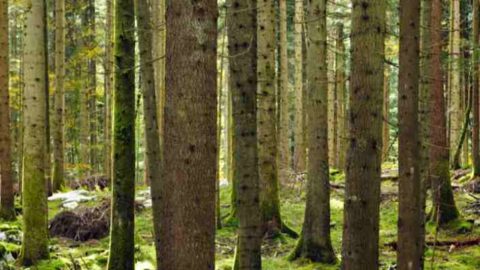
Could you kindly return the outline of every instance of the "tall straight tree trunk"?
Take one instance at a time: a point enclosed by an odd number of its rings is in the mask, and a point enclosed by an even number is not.
[[[177,1],[167,1],[166,14],[166,64],[169,68],[166,71],[164,123],[165,127],[163,144],[164,164],[164,172],[161,178],[164,183],[160,199],[155,202],[160,204],[161,210],[159,242],[161,245],[158,269],[186,269],[213,270],[215,253],[215,216],[216,164],[217,144],[216,140],[217,74],[216,60],[217,54],[216,46],[217,40],[217,0],[202,0],[193,2],[188,0]]]
[[[56,0],[55,5],[55,76],[54,115],[52,125],[54,130],[53,133],[53,157],[52,191],[55,192],[60,190],[65,184],[64,179],[64,102],[64,88],[65,66],[65,4],[64,0]]]
[[[112,124],[112,95],[114,84],[113,70],[114,66],[113,51],[114,47],[113,40],[113,34],[114,30],[113,19],[114,0],[106,0],[106,24],[105,62],[104,67],[105,73],[104,77],[105,85],[104,99],[105,97],[104,125],[104,173],[110,180],[112,175],[111,164],[111,146],[112,140],[111,136]]]
[[[289,108],[290,104],[289,87],[288,49],[288,40],[287,35],[288,31],[287,24],[287,0],[279,0],[279,40],[278,47],[279,53],[279,84],[278,88],[279,96],[279,100],[278,104],[279,108],[279,124],[277,128],[278,132],[278,151],[277,168],[279,180],[280,183],[285,184],[288,182],[291,170],[290,136],[290,117]]]
[[[337,168],[341,170],[345,170],[345,163],[347,135],[347,105],[346,74],[346,53],[344,41],[344,25],[341,23],[337,24],[336,36],[336,57],[335,64],[336,90],[338,97],[337,101],[338,103],[338,116],[339,120],[338,125],[338,144],[337,148],[339,152],[338,153]]]
[[[432,182],[432,188],[433,208],[431,219],[438,222],[440,226],[458,217],[458,211],[456,208],[450,181],[449,162],[449,149],[446,135],[447,127],[443,86],[443,74],[441,58],[442,48],[441,26],[442,4],[442,0],[432,0],[431,26],[431,53],[430,64],[432,77],[431,102],[430,108],[431,108],[430,118],[431,122],[430,129],[430,136],[431,140],[430,147],[430,167]]]
[[[145,157],[148,162],[146,162],[146,176],[147,182],[151,184],[151,194],[153,205],[153,214],[155,238],[160,240],[161,226],[160,228],[162,211],[161,205],[157,202],[162,193],[163,182],[161,176],[162,171],[161,154],[157,115],[156,82],[153,59],[152,48],[152,39],[153,31],[151,22],[152,16],[147,2],[143,0],[137,0],[135,4],[136,9],[137,31],[140,54],[140,70],[142,79],[143,101],[144,130],[145,134]],[[157,260],[161,260],[160,245],[160,241],[155,241]]]
[[[88,95],[87,93],[88,101],[87,101],[89,128],[89,158],[88,162],[90,165],[90,169],[91,173],[96,173],[98,165],[96,149],[97,145],[97,117],[96,94],[96,54],[91,54],[88,60],[88,73],[87,77],[88,85]],[[88,5],[86,11],[86,20],[88,24],[87,49],[92,52],[95,51],[96,46],[95,39],[96,28],[95,26],[96,22],[95,17],[95,0],[88,0]]]
[[[282,222],[280,211],[279,188],[277,169],[277,144],[275,98],[276,81],[275,70],[275,43],[276,39],[275,34],[275,8],[273,0],[257,1],[257,16],[258,20],[257,31],[258,45],[257,56],[257,69],[258,77],[257,100],[258,163],[260,184],[260,201],[264,226],[264,231],[269,235],[278,231],[291,232]],[[292,236],[297,236],[292,231]]]
[[[449,74],[450,82],[449,84],[451,96],[451,105],[448,109],[451,111],[450,118],[450,148],[455,149],[460,142],[461,130],[462,132],[463,114],[461,108],[462,101],[460,76],[461,72],[460,63],[460,48],[461,40],[460,33],[461,29],[460,6],[460,0],[451,0],[451,30],[450,63],[450,67]],[[451,151],[451,155],[450,159],[452,168],[456,169],[460,168],[460,164],[459,159],[455,160],[454,157],[454,151]]]
[[[349,270],[378,268],[379,243],[379,221],[380,187],[382,136],[382,111],[384,64],[385,8],[385,2],[381,0],[353,0],[351,43],[351,65],[349,125],[349,145],[347,157],[343,236],[342,269]]]
[[[303,75],[303,30],[304,12],[303,1],[295,1],[294,34],[295,60],[295,125],[294,140],[295,144],[294,151],[294,168],[297,173],[303,173],[306,168],[306,149],[304,137],[304,130],[305,126],[304,122],[304,118]]]
[[[152,18],[153,34],[152,38],[153,42],[153,58],[155,74],[156,84],[156,96],[158,105],[157,108],[157,118],[159,131],[160,141],[160,145],[162,145],[163,123],[163,109],[165,102],[165,38],[166,34],[165,19],[165,4],[166,0],[151,0],[152,10]]]
[[[418,96],[419,92],[420,20],[420,0],[400,0],[400,39],[398,91],[399,101],[398,100],[399,130],[399,210],[398,225],[398,247],[397,252],[398,270],[423,269],[423,248],[419,245],[423,236],[423,230],[421,194],[421,181],[418,161],[420,157],[419,140]]]
[[[11,151],[12,147],[12,142],[10,132],[10,113],[9,90],[9,53],[8,26],[8,0],[0,0],[0,47],[5,48],[0,51],[0,134],[0,214],[0,218],[10,220],[15,218],[13,181],[12,164],[12,155]]]
[[[383,111],[382,116],[383,114],[382,133],[382,162],[387,160],[390,148],[390,134],[389,117],[390,101],[389,97],[390,93],[390,71],[388,66],[386,66],[384,73],[383,96]]]
[[[247,270],[261,270],[261,214],[259,200],[259,183],[258,168],[256,104],[257,74],[257,44],[256,37],[257,27],[256,20],[257,16],[256,1],[238,0],[228,0],[229,9],[227,15],[228,38],[229,42],[229,62],[230,74],[229,86],[232,97],[232,122],[233,141],[232,145],[233,163],[233,176],[237,192],[236,203],[239,226],[234,269]]]
[[[30,1],[31,5],[26,15],[26,27],[24,57],[25,66],[24,121],[25,130],[24,151],[22,200],[23,212],[23,238],[20,261],[22,265],[27,266],[34,265],[37,261],[49,258],[48,243],[47,217],[48,213],[46,191],[46,152],[46,121],[47,103],[45,70],[47,70],[45,45],[47,41],[44,29],[46,26],[45,1]]]
[[[479,1],[475,0],[473,2],[473,12],[472,43],[473,52],[472,63],[472,84],[473,93],[472,98],[473,110],[472,151],[473,169],[472,178],[480,177],[480,121],[479,86],[479,63],[478,59],[480,56],[480,52],[478,48],[479,44],[480,34],[479,26],[480,28],[480,20]]]
[[[114,50],[115,58],[115,84],[113,105],[114,109],[112,176],[112,208],[110,232],[110,250],[108,264],[108,270],[121,269],[134,270],[134,207],[135,185],[135,77],[133,66],[135,66],[134,11],[134,0],[118,0],[115,4],[115,32],[114,36],[115,46]]]
[[[52,194],[51,169],[51,142],[50,137],[51,137],[50,114],[50,93],[49,89],[50,85],[49,80],[49,72],[50,64],[49,66],[48,41],[48,14],[47,16],[48,8],[48,1],[45,1],[45,4],[43,5],[44,11],[43,13],[44,17],[45,25],[43,29],[45,38],[44,47],[46,68],[44,69],[45,85],[45,94],[46,98],[45,113],[45,127],[46,133],[45,142],[46,146],[45,157],[45,175],[46,195],[49,196]]]
[[[307,172],[307,192],[305,216],[301,236],[292,257],[295,258],[304,257],[316,262],[334,263],[336,259],[331,242],[330,231],[330,198],[329,179],[328,136],[328,118],[327,114],[328,106],[327,45],[326,14],[327,0],[313,0],[308,6],[306,19],[307,23],[306,31],[310,41],[307,48],[307,78],[308,82],[307,94],[307,140],[308,147]]]
[[[431,50],[430,35],[431,11],[431,0],[422,0],[421,7],[421,42],[420,46],[421,52],[420,63],[420,75],[419,100],[418,104],[419,108],[419,124],[420,128],[419,132],[420,146],[420,157],[419,164],[421,187],[420,197],[421,225],[422,235],[419,240],[418,244],[422,250],[421,253],[424,254],[425,244],[426,201],[427,193],[427,187],[430,187],[429,155],[430,147],[429,145],[430,141],[430,115],[429,111],[431,86],[430,63]],[[421,265],[423,265],[424,258],[422,255],[422,261]]]

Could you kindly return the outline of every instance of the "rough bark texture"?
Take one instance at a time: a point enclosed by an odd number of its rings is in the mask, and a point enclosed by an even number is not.
[[[214,270],[215,245],[214,241],[215,223],[216,156],[217,152],[216,132],[217,82],[216,51],[217,35],[217,2],[213,0],[204,0],[198,1],[180,0],[178,1],[167,1],[166,12],[166,65],[169,67],[166,72],[164,123],[165,128],[163,145],[164,163],[164,171],[162,175],[163,186],[161,196],[154,198],[154,204],[160,204],[161,212],[159,241],[161,245],[158,269],[187,269]]]
[[[96,93],[97,82],[96,75],[96,53],[94,53],[96,48],[96,43],[95,39],[96,31],[95,6],[95,0],[88,0],[86,10],[86,21],[88,24],[87,47],[90,53],[88,59],[88,76],[87,74],[88,90],[87,97],[88,107],[89,143],[89,158],[88,162],[90,166],[90,173],[94,174],[98,171],[98,167],[97,144],[97,123],[98,121],[97,116]]]
[[[161,196],[162,192],[163,182],[161,177],[162,169],[160,143],[157,116],[156,84],[152,50],[152,34],[151,13],[147,2],[143,0],[136,0],[136,6],[137,31],[140,54],[140,69],[142,81],[143,99],[144,133],[145,131],[145,153],[147,162],[145,163],[146,177],[146,182],[151,184],[151,192],[152,200]],[[161,231],[160,227],[161,221],[161,206],[156,202],[153,206],[154,231],[156,240],[155,242],[157,261],[160,260],[160,242],[159,240]]]
[[[22,265],[28,266],[49,257],[48,248],[47,213],[46,180],[45,161],[46,145],[46,106],[47,102],[45,69],[47,68],[45,47],[46,37],[44,29],[46,26],[44,1],[31,1],[30,8],[27,13],[24,56],[25,68],[24,119],[24,139],[23,188],[22,200],[23,210],[23,238],[20,261]]]
[[[334,263],[336,259],[331,242],[330,231],[330,198],[329,179],[328,136],[328,118],[327,114],[328,104],[327,53],[326,10],[327,0],[312,0],[308,6],[306,19],[308,23],[306,28],[309,39],[307,50],[307,78],[308,82],[307,94],[307,117],[308,121],[307,132],[308,157],[307,162],[307,192],[305,216],[301,236],[293,255],[294,258],[304,257],[316,262]]]
[[[105,109],[104,114],[105,116],[104,123],[104,173],[110,180],[112,173],[111,164],[112,158],[111,154],[112,146],[111,148],[112,140],[111,136],[112,132],[112,95],[114,84],[113,67],[114,69],[113,49],[114,51],[113,36],[113,17],[114,9],[113,0],[106,0],[106,26],[105,62],[104,67],[105,73],[104,77],[105,85],[104,100],[105,98]]]
[[[352,13],[351,52],[351,78],[350,82],[349,141],[347,160],[345,196],[342,259],[342,266],[344,270],[369,269],[378,269],[379,245],[379,215],[382,136],[382,112],[384,61],[385,9],[385,2],[381,0],[354,0]]]
[[[53,162],[52,185],[52,191],[55,192],[61,189],[65,185],[64,178],[64,103],[65,105],[64,96],[65,59],[65,4],[64,0],[56,0],[55,5],[55,76],[54,115],[52,124],[53,128]]]
[[[134,67],[135,63],[134,18],[134,0],[118,0],[115,4],[115,46],[114,50],[115,58],[115,84],[113,105],[114,107],[113,126],[112,192],[112,207],[110,237],[110,250],[108,264],[108,269],[112,270],[117,269],[134,270],[134,207],[135,185],[135,106]]]
[[[472,178],[480,177],[480,124],[479,89],[480,88],[479,81],[479,64],[478,59],[480,55],[480,52],[478,48],[479,44],[480,35],[480,20],[479,1],[473,1],[472,41],[473,54],[472,61],[472,84],[473,93],[472,97],[473,111],[472,140],[472,150],[473,172]]]
[[[337,147],[338,151],[336,163],[336,167],[341,170],[345,170],[345,157],[347,141],[347,110],[346,69],[346,54],[344,40],[344,27],[342,23],[338,23],[336,31],[336,44],[335,67],[335,91],[337,94],[338,122],[337,143],[338,143]]]
[[[400,37],[398,101],[399,127],[399,204],[398,231],[398,244],[397,253],[398,269],[405,270],[423,269],[423,247],[420,246],[423,235],[422,225],[421,182],[419,169],[420,149],[418,111],[419,78],[420,34],[420,0],[400,0]]]
[[[261,233],[260,229],[261,217],[259,194],[259,186],[257,144],[256,98],[257,78],[256,5],[257,1],[229,0],[227,4],[230,8],[227,15],[228,39],[230,78],[229,83],[232,96],[233,166],[233,176],[237,192],[236,203],[239,226],[234,269],[249,270],[256,270],[261,269]]]
[[[430,61],[430,33],[431,11],[431,0],[422,0],[421,27],[421,59],[419,100],[418,104],[419,108],[419,126],[420,124],[419,136],[421,144],[420,149],[420,159],[419,164],[421,187],[420,200],[421,204],[420,208],[422,225],[421,224],[422,235],[419,245],[423,249],[421,253],[424,254],[425,244],[424,246],[425,237],[426,205],[427,186],[430,186],[429,155],[430,131],[429,107],[430,103],[430,90],[431,84],[430,69],[429,65]],[[424,258],[422,255],[422,259],[424,262]]]
[[[447,125],[443,85],[443,74],[441,58],[442,48],[441,26],[442,4],[442,0],[432,0],[431,26],[431,53],[430,64],[432,77],[431,92],[430,136],[431,140],[430,147],[430,167],[432,183],[432,195],[433,203],[432,220],[442,225],[458,217],[458,212],[456,208],[450,181],[449,162],[449,150],[447,138]]]
[[[382,132],[382,161],[387,161],[390,148],[390,130],[389,119],[390,97],[389,99],[390,91],[390,71],[388,67],[385,67],[384,77],[383,94],[383,110],[382,117],[383,115]]]
[[[449,82],[451,97],[451,103],[449,108],[450,114],[450,148],[454,150],[459,143],[461,135],[463,119],[463,114],[461,108],[462,101],[460,76],[461,72],[460,65],[460,45],[461,41],[460,36],[461,27],[460,25],[461,21],[460,16],[460,0],[451,0],[450,19],[450,43]],[[454,151],[451,151],[451,156],[450,158],[452,167],[459,167],[459,164],[454,164]]]
[[[304,121],[304,101],[303,68],[303,30],[304,12],[303,1],[295,1],[294,31],[295,30],[294,36],[295,58],[295,129],[294,140],[295,144],[294,151],[294,168],[297,173],[303,173],[306,168],[306,149],[304,137],[304,130],[305,126]]]
[[[275,98],[276,83],[275,68],[275,15],[274,0],[264,0],[257,2],[257,65],[258,82],[257,93],[257,121],[258,155],[258,162],[260,185],[260,197],[264,228],[267,231],[282,229],[282,221],[280,213],[279,186],[277,170],[277,144]]]
[[[284,184],[288,182],[291,171],[290,135],[290,117],[289,108],[290,104],[289,99],[289,77],[288,60],[287,17],[287,0],[279,0],[279,41],[278,45],[279,55],[279,84],[278,88],[279,98],[278,106],[279,112],[278,139],[278,149],[277,172],[280,183]]]
[[[10,132],[10,113],[9,90],[9,64],[8,17],[8,0],[0,0],[0,47],[5,48],[0,51],[0,193],[0,218],[11,220],[15,218],[13,182],[12,163],[12,156],[11,151],[12,143]]]

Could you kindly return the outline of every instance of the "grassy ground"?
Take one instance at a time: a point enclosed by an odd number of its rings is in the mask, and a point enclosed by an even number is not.
[[[104,269],[107,261],[108,239],[78,243],[69,240],[55,238],[51,240],[51,259],[40,263],[37,267],[31,269],[47,270],[54,269]],[[397,200],[395,195],[397,188],[395,183],[386,181],[382,185],[381,226],[380,230],[381,248],[380,257],[382,269],[388,269],[395,264],[395,251],[383,245],[396,239]],[[471,270],[480,269],[480,245],[466,248],[453,249],[450,253],[447,247],[431,248],[426,250],[426,269],[440,269]],[[265,241],[263,248],[263,270],[284,270],[295,269],[302,270],[325,269],[338,269],[340,265],[328,265],[314,264],[307,261],[288,262],[286,257],[295,245],[295,240],[285,236],[276,239]],[[136,221],[136,253],[137,269],[151,269],[155,257],[152,236],[152,216],[148,209],[137,214]],[[305,199],[304,193],[299,186],[284,188],[282,192],[282,212],[285,222],[297,231],[301,228]],[[218,231],[216,244],[217,250],[216,267],[223,270],[231,269],[234,250],[235,236],[235,227],[225,227]],[[338,257],[340,259],[343,212],[342,189],[333,189],[331,203],[332,212],[332,241]],[[480,230],[478,226],[468,232],[458,233],[459,228],[470,227],[463,222],[452,225],[452,230],[438,232],[438,240],[466,239],[480,236]],[[229,187],[221,189],[221,196],[222,216],[227,216],[229,209]],[[472,198],[461,192],[456,192],[457,203],[462,212]],[[12,231],[20,229],[20,221],[14,222],[1,222],[0,231]],[[17,253],[19,248],[18,244],[1,242],[0,245],[5,247],[8,252]],[[58,202],[49,202],[50,218],[60,210]],[[428,233],[427,239],[433,240],[435,236],[435,224],[427,224]],[[480,216],[469,216],[463,213],[463,219],[480,219]],[[334,182],[342,183],[344,178],[340,175],[335,177]],[[104,192],[98,192],[98,196],[109,196]],[[434,258],[433,268],[431,268],[432,257]],[[11,266],[12,270],[20,267]],[[0,246],[0,255],[2,255],[2,250]]]

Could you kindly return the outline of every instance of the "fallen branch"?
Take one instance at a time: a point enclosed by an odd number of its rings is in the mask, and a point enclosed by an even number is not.
[[[450,247],[454,246],[456,248],[463,247],[467,247],[471,246],[480,245],[480,237],[476,238],[463,240],[454,240],[434,241],[426,241],[426,246],[435,246],[439,247],[443,246],[443,247],[447,246]],[[395,250],[397,250],[397,243],[398,242],[394,241],[393,242],[385,243],[385,246],[389,247]]]

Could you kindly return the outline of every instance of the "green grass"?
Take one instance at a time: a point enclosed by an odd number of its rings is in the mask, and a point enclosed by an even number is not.
[[[43,270],[66,269],[75,264],[83,269],[104,269],[106,265],[108,256],[108,238],[97,241],[91,241],[84,243],[77,243],[68,240],[53,238],[51,242],[51,256],[50,260],[43,261],[33,269]],[[291,270],[339,269],[339,265],[329,265],[315,264],[305,260],[290,262],[286,258],[295,245],[295,240],[285,236],[276,239],[265,241],[263,248],[263,270]],[[426,269],[430,269],[431,261],[434,254],[434,269],[476,270],[480,268],[480,246],[469,247],[456,249],[448,253],[448,247],[438,247],[434,252],[430,247],[426,252]],[[396,240],[397,200],[395,196],[385,196],[382,202],[381,208],[380,245],[381,249],[380,254],[381,269],[386,269],[395,263],[396,257],[395,251],[383,245]],[[155,250],[153,244],[152,211],[148,209],[136,214],[136,262],[147,262],[155,263]],[[297,187],[283,188],[281,195],[283,221],[296,231],[300,232],[304,215],[305,194]],[[226,270],[231,269],[234,251],[236,229],[232,227],[225,227],[217,232],[216,245],[217,249],[216,258],[216,267],[220,270]],[[334,189],[331,197],[332,240],[336,254],[340,260],[343,214],[343,189]],[[462,220],[452,224],[449,230],[439,232],[437,236],[439,240],[465,239],[480,236],[480,228],[471,226],[467,220],[480,218],[463,214]],[[226,187],[221,189],[221,208],[222,216],[226,216],[229,212],[230,200],[230,188]],[[456,192],[457,206],[462,210],[472,198],[462,193]],[[21,225],[19,220],[12,222],[0,222],[0,231],[19,229]],[[386,181],[382,185],[382,193],[395,193],[397,188],[395,183]],[[50,218],[61,210],[59,202],[49,202]],[[427,239],[433,240],[435,236],[435,225],[430,223],[427,226]],[[0,242],[9,251],[18,252],[19,246],[15,244]],[[338,183],[343,183],[343,174],[336,174],[332,180]],[[108,192],[96,191],[97,199],[109,196]],[[94,205],[92,201],[83,205]],[[13,265],[11,269],[19,269]]]

